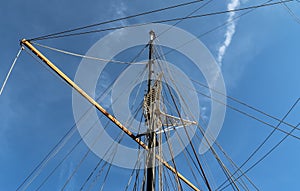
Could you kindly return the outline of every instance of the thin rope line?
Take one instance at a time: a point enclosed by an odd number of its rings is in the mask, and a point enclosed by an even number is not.
[[[300,24],[300,18],[291,10],[293,9],[290,9],[286,3],[281,0],[279,1],[283,2],[281,4],[287,11],[292,18],[299,24]],[[297,0],[298,4],[300,2]]]
[[[17,61],[17,60],[19,57],[22,51],[23,49],[24,51],[24,47],[22,46],[18,52],[17,55],[14,60],[10,68],[8,73],[7,74],[2,86],[0,92],[0,97],[2,93],[6,84],[11,73]]]
[[[240,100],[231,96],[229,96],[213,88],[211,88],[203,83],[197,81],[193,79],[190,80],[201,86],[206,88],[223,96],[233,101],[237,102],[237,103],[247,107],[253,110],[266,116],[271,118],[288,126],[294,128],[296,128],[296,126],[292,125],[291,124],[286,122],[263,111]],[[300,130],[300,129],[296,129],[299,130]]]
[[[254,116],[249,114],[234,107],[230,105],[226,104],[221,101],[220,101],[217,99],[203,93],[197,90],[195,90],[197,93],[203,96],[213,100],[223,105],[224,105],[229,108],[242,114],[259,122],[273,128],[275,128],[277,127],[273,125]],[[289,133],[289,132],[279,128],[277,130],[285,134],[287,134],[292,137],[297,139],[300,140],[300,137],[297,136]],[[295,127],[293,126],[294,128],[292,129],[296,129],[299,130],[299,129],[296,125]]]
[[[69,55],[79,57],[93,60],[97,60],[107,62],[109,62],[123,64],[145,64],[147,63],[139,62],[125,62],[116,60],[112,60],[106,59],[90,56],[88,56],[84,55],[71,52],[63,50],[48,46],[44,45],[34,42],[31,43],[34,44],[38,46],[58,52]]]
[[[102,25],[107,24],[114,22],[123,20],[136,17],[145,15],[154,13],[159,12],[166,10],[175,8],[188,5],[191,4],[202,2],[204,0],[195,0],[197,1],[193,1],[185,3],[174,5],[167,7],[158,9],[132,15],[115,19],[102,22],[85,26],[76,28],[74,29],[67,30],[60,32],[50,34],[34,38],[30,39],[31,40],[42,40],[45,38],[52,36],[58,35],[75,31],[84,29],[93,27]]]
[[[295,129],[295,128],[293,129],[287,134],[274,146],[262,157],[250,167],[242,174],[236,178],[234,179],[237,180],[242,176],[248,172],[263,160],[274,150],[289,136],[291,135],[291,134]],[[294,104],[292,106],[287,113],[283,118],[283,119],[287,117],[288,115],[297,104],[300,99],[299,97]],[[225,189],[228,185],[225,185],[222,189],[221,187],[228,181],[224,181],[226,182],[222,182],[224,183],[220,185],[217,189],[221,188],[220,191]],[[271,134],[272,136],[273,132],[273,130],[270,135],[267,138],[268,139]],[[300,123],[299,123],[295,126],[298,127]],[[280,124],[279,122],[278,127]],[[241,168],[244,164],[240,167]]]
[[[285,135],[285,137],[284,137],[274,146],[261,158],[250,167],[242,174],[238,177],[234,179],[236,180],[238,179],[242,176],[247,173],[262,161],[273,151],[288,137],[289,137],[289,135]],[[221,191],[228,187],[228,184],[221,189],[218,191]],[[296,129],[293,129],[289,132],[291,133]],[[299,122],[297,125],[298,127],[300,124]]]
[[[285,3],[293,1],[294,0],[288,0],[284,1],[271,3],[268,3],[252,6],[236,9],[221,11],[210,13],[203,14],[191,16],[174,18],[172,19],[168,19],[155,21],[143,23],[141,23],[129,25],[114,27],[101,29],[88,31],[84,32],[74,33],[63,35],[54,36],[46,37],[42,39],[33,39],[35,40],[39,40],[52,39],[66,37],[71,36],[75,36],[87,34],[96,33],[113,30],[127,28],[141,26],[159,23],[163,23],[175,21],[185,20],[211,16],[216,15],[224,14],[232,12],[237,12],[247,10],[251,10],[264,7],[271,6],[279,4],[283,2]]]
[[[251,9],[233,18],[232,19],[225,22],[213,28],[212,28],[206,32],[203,33],[190,40],[189,40],[184,43],[183,43],[174,49],[172,49],[165,53],[164,56],[165,56],[173,52],[178,49],[183,47],[195,40],[199,40],[198,39],[207,35],[210,34],[210,33],[220,29],[225,26],[226,26],[239,18],[240,18],[256,10],[256,8],[252,9]],[[266,4],[272,1],[273,0],[269,0],[264,3],[261,5]]]
[[[232,176],[236,174],[238,170],[239,170],[245,165],[246,165],[249,160],[260,150],[276,131],[282,123],[282,121],[284,121],[288,116],[297,104],[300,99],[297,99],[292,106],[284,116],[280,122],[276,125],[276,129],[275,127],[264,140],[250,155],[242,164],[233,174]],[[217,189],[221,188],[228,180],[227,180],[223,182],[224,183],[220,185]]]
[[[192,15],[203,8],[207,5],[213,1],[214,0],[210,0],[208,1],[193,11],[186,16],[190,16]],[[156,38],[160,37],[162,35],[173,28],[174,27],[183,21],[184,20],[180,20],[178,21],[167,29],[157,35]]]

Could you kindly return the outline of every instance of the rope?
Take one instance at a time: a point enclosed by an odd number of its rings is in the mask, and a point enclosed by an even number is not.
[[[201,175],[208,187],[210,190],[210,186],[209,186],[204,172],[197,156],[195,152],[195,149],[193,149],[193,150],[194,154],[197,159],[198,164],[201,169],[201,173],[200,171],[197,167],[197,171],[198,169],[199,171],[200,176]],[[167,86],[169,91],[168,91],[170,96],[171,96],[174,106],[175,104],[176,109],[176,113],[180,115],[179,110],[178,112],[178,107],[175,100],[173,99],[175,99],[168,85],[168,83],[166,83]],[[180,144],[181,142],[182,144],[182,140],[181,138],[176,130],[177,129],[174,129],[177,136],[178,136]],[[166,141],[168,139],[166,135],[165,129],[164,128],[163,132],[166,138],[165,137]],[[160,68],[162,72],[161,64],[160,66],[160,61],[158,61],[158,65]],[[159,54],[160,51],[156,49],[155,53],[158,54]],[[186,131],[187,137],[188,135],[190,142],[191,140],[191,139],[187,133]],[[191,156],[192,161],[194,162],[193,158]],[[165,79],[166,82],[165,76],[162,77]],[[169,150],[171,151],[170,147]],[[190,155],[189,151],[188,154]],[[193,171],[192,174],[194,175]],[[186,151],[188,151],[187,148]],[[193,144],[192,147],[193,148]],[[172,153],[171,154],[172,156]]]
[[[201,164],[195,151],[193,144],[191,144],[191,147],[193,151],[199,165],[206,184],[209,190],[211,190],[210,183],[209,185],[208,181]],[[213,152],[222,169],[227,177],[231,176],[229,171],[225,166],[221,160],[217,155],[216,152]],[[168,85],[168,83],[166,84],[171,96],[173,102],[176,108],[177,112],[177,113],[181,119],[181,115],[179,111],[173,96]],[[174,86],[178,93],[179,92],[177,86],[174,81],[174,79],[173,79],[170,71],[168,67],[168,72],[172,82],[173,82]],[[185,102],[181,94],[179,94],[180,98],[184,101],[184,104],[188,107],[187,103]],[[184,128],[185,131],[191,143],[192,143],[190,138],[186,130],[186,128]],[[239,190],[236,185],[235,182],[231,181],[233,182],[232,184]],[[164,60],[165,60],[164,56],[163,59]],[[193,116],[191,112],[190,112],[192,116]],[[235,189],[234,187],[232,188]]]
[[[76,124],[78,124],[89,112],[92,108],[92,105],[80,118],[77,122],[75,122],[72,126],[67,132],[59,141],[49,152],[43,159],[31,172],[23,181],[16,190],[20,190],[23,186],[25,187],[21,190],[26,190],[26,189],[34,180],[41,172],[45,167],[50,160],[56,156],[56,155],[70,139],[76,131]],[[107,88],[102,95],[100,95],[97,99],[97,101],[101,101],[105,98],[107,94],[110,90],[111,89]],[[42,61],[38,60],[30,53],[25,49],[25,51],[37,61],[37,62],[42,64],[43,67],[44,65],[40,62]],[[57,76],[55,74],[51,72],[52,71],[47,68],[46,68],[49,72],[55,76]],[[26,181],[28,183],[25,185]],[[111,83],[110,87],[112,85]]]
[[[72,173],[68,178],[63,186],[61,190],[65,190],[66,187],[69,183],[75,174],[78,170],[81,165],[86,158],[88,154],[89,154],[91,150],[89,149],[85,154],[84,156],[75,169]],[[141,107],[137,108],[135,112],[134,112],[135,114],[133,118],[131,119],[129,117],[125,123],[126,126],[132,126],[130,125],[132,124],[128,124],[131,120],[131,123],[132,123],[133,120],[137,115],[139,111],[142,107],[142,103],[141,105],[140,103]],[[93,143],[92,146],[93,147],[97,142],[101,136],[103,132],[102,130],[101,132]],[[146,70],[143,70],[138,76],[136,79],[137,80],[139,80],[140,77],[143,77],[143,72],[144,74]],[[114,100],[114,102],[118,100],[117,99],[121,97],[121,95],[120,94],[116,100]],[[136,100],[134,100],[133,106],[134,104]],[[124,92],[123,90],[122,92]],[[137,93],[139,93],[138,91]],[[122,135],[123,137],[123,134]]]
[[[206,88],[223,96],[224,96],[229,99],[236,102],[237,103],[247,107],[257,112],[273,119],[286,125],[290,127],[295,128],[298,130],[300,130],[296,126],[292,125],[291,124],[286,122],[263,111],[240,100],[231,96],[229,96],[213,88],[211,88],[203,83],[199,82],[195,80],[192,79],[190,80],[201,86]]]
[[[42,40],[48,37],[49,37],[62,34],[76,31],[84,29],[93,27],[102,25],[107,24],[114,22],[123,20],[140,16],[142,16],[150,14],[167,10],[175,8],[192,4],[201,2],[204,0],[197,0],[189,2],[180,4],[158,9],[132,15],[115,19],[98,23],[85,26],[59,32],[46,35],[30,39],[29,41],[38,40]]]
[[[275,129],[277,127],[273,125],[254,116],[249,114],[234,107],[230,105],[224,103],[214,98],[199,91],[195,91],[199,94],[203,96],[213,100],[223,105],[224,105],[229,108],[242,114],[259,122]],[[277,130],[292,137],[297,139],[300,140],[300,137],[292,134],[288,132],[285,130],[278,128],[277,129]],[[296,126],[292,129],[296,129],[298,130],[300,129]]]
[[[261,162],[272,152],[289,136],[290,135],[287,135],[284,137],[274,146],[262,157],[250,167],[242,174],[236,178],[234,179],[237,180],[242,176],[247,173],[257,165]],[[228,187],[228,184],[221,189],[218,191],[221,191]],[[289,132],[291,133],[296,129],[293,129]],[[297,128],[300,124],[299,122],[297,125]]]
[[[237,163],[236,165],[235,163],[229,156],[221,146],[218,142],[217,139],[214,143],[219,149],[227,159],[234,167],[235,168],[239,170],[237,170],[236,170],[234,174],[232,176],[236,173],[239,172],[243,174],[243,171],[240,169],[238,169]],[[258,191],[260,190],[257,187],[250,179],[245,173],[244,175],[245,177],[254,188]],[[207,123],[203,118],[203,116],[202,118],[200,114],[200,118],[202,122],[203,122],[206,127],[207,127]],[[203,129],[199,124],[199,128],[203,131]],[[211,135],[209,134],[207,135],[210,136],[211,139]],[[196,136],[197,137],[200,137],[198,136],[197,135],[196,133]],[[239,177],[239,174],[238,175]]]
[[[285,8],[291,17],[299,24],[300,24],[300,18],[290,9],[286,3],[281,0],[279,0],[283,3],[281,5]],[[298,2],[299,4],[299,0],[295,0]]]
[[[254,11],[255,10],[257,9],[255,8],[253,9],[251,9],[235,17],[230,20],[225,21],[225,22],[213,28],[212,28],[206,32],[203,33],[190,40],[189,40],[175,48],[176,49],[172,49],[166,52],[164,55],[165,56],[176,50],[178,50],[178,49],[183,47],[195,40],[197,40],[202,37],[208,35],[206,34],[210,34],[210,33],[220,29],[225,26],[226,26],[236,20]],[[272,1],[273,0],[269,0],[264,3],[261,5],[266,4]]]
[[[250,167],[241,175],[234,179],[236,180],[240,178],[242,176],[248,172],[261,162],[263,160],[273,151],[290,135],[291,135],[291,133],[296,129],[294,128],[287,134],[274,146],[262,157]],[[299,97],[297,100],[292,106],[286,114],[283,119],[287,117],[288,115],[297,104],[300,99]],[[218,188],[218,189],[223,186],[226,182],[226,181],[222,183]],[[225,189],[228,185],[226,185],[221,189],[220,190],[220,191]],[[300,123],[299,122],[296,126],[297,128],[300,124]],[[267,140],[269,137],[268,135]],[[280,125],[279,123],[278,127]],[[242,167],[241,165],[240,169]],[[272,131],[271,134],[273,133]]]
[[[183,21],[184,20],[180,20],[178,21],[174,24],[164,31],[156,35],[156,38],[160,37],[162,35],[177,25]],[[190,16],[192,15],[198,11],[206,6],[214,0],[210,0],[208,1],[193,11],[186,16]]]
[[[264,140],[250,155],[243,163],[233,174],[232,176],[236,174],[238,170],[239,170],[254,156],[265,144],[271,137],[279,127],[282,123],[282,121],[283,121],[287,118],[290,113],[294,108],[297,104],[300,99],[297,99],[296,101],[284,116],[282,119],[271,132]],[[218,189],[224,185],[227,181],[227,179],[223,184],[218,187]],[[292,129],[295,130],[295,128]]]
[[[82,139],[80,136],[80,139],[78,139],[74,146],[69,150],[68,151],[66,154],[62,159],[52,170],[47,176],[41,183],[41,184],[38,185],[37,189],[34,190],[37,191],[41,189],[48,180],[56,171],[62,164],[71,154],[83,140],[84,136],[85,137],[89,134],[92,129],[96,127],[97,121],[96,121],[88,130],[84,135]],[[32,182],[32,181],[27,184],[28,186],[22,190],[26,190],[26,189]]]
[[[212,149],[213,153],[220,165],[226,176],[228,177],[230,176],[230,172],[229,171],[218,156],[216,152]],[[203,170],[194,148],[193,144],[191,144],[191,148],[192,148],[198,163],[200,167],[202,173],[204,177],[205,182],[208,187],[209,190],[211,190],[211,189],[210,185],[209,185],[205,174]],[[169,91],[171,95],[171,97],[176,108],[177,112],[181,119],[181,115],[179,111],[173,96],[170,91],[168,84],[166,84]],[[168,67],[168,72],[172,82],[174,83],[175,88],[179,93],[177,86],[174,81],[174,79],[173,79],[170,71]],[[239,190],[237,186],[234,181],[232,181],[233,187],[234,185],[233,189],[235,189]],[[184,104],[188,107],[187,103],[185,102],[181,94],[179,94],[180,98],[184,101]],[[185,127],[184,129],[188,137],[190,136],[188,134]],[[192,116],[193,116],[191,112],[192,111],[189,111],[191,115]],[[165,60],[164,56],[163,59],[164,60]],[[191,141],[189,137],[190,143]],[[203,135],[204,137],[204,134]]]
[[[200,169],[205,181],[205,183],[208,189],[209,190],[211,191],[212,190],[208,181],[205,173],[198,156],[197,155],[195,147],[191,143],[191,147],[194,154],[197,162],[200,168]],[[182,120],[181,114],[177,105],[174,97],[168,84],[167,82],[166,85],[172,100],[175,107],[178,115],[180,119]],[[191,142],[191,138],[186,129],[185,127],[184,130],[186,134],[189,141]],[[183,125],[184,123],[185,122],[181,121],[182,123]]]
[[[9,70],[8,74],[7,74],[3,84],[0,90],[0,97],[2,93],[6,84],[11,73],[15,65],[17,60],[19,57],[22,50],[24,50],[24,49],[23,45],[18,52],[17,55],[14,60]]]
[[[84,55],[71,52],[59,49],[44,45],[38,43],[32,42],[32,44],[34,44],[38,46],[58,52],[69,55],[79,57],[93,60],[97,60],[107,62],[109,62],[123,64],[145,64],[147,63],[141,62],[126,62],[114,60],[110,60],[96,57],[88,56]]]
[[[68,34],[55,36],[51,36],[40,39],[30,39],[29,41],[35,40],[39,40],[52,39],[65,37],[82,35],[87,34],[96,33],[113,30],[126,28],[133,27],[142,26],[152,24],[160,23],[164,23],[168,22],[185,20],[211,16],[216,15],[225,14],[233,12],[245,11],[246,10],[251,10],[264,7],[276,5],[284,2],[285,3],[292,1],[294,0],[287,0],[285,1],[276,2],[272,3],[268,3],[252,6],[236,9],[221,11],[210,13],[203,14],[191,16],[181,17],[170,19],[160,20],[151,22],[141,23],[129,25],[124,25],[116,27],[107,28],[82,32]]]

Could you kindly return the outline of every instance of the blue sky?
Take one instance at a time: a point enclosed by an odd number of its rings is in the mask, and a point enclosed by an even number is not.
[[[228,94],[281,119],[300,95],[299,83],[300,59],[299,49],[300,39],[300,25],[294,21],[283,6],[279,5],[273,7],[263,8],[239,19],[235,24],[235,32],[222,60],[222,69]],[[0,190],[14,190],[35,166],[49,151],[73,124],[71,88],[55,77],[47,70],[23,51],[15,67],[4,91],[0,98],[0,170]],[[23,38],[29,38],[97,22],[176,4],[182,1],[152,1],[147,2],[135,0],[128,2],[118,0],[106,1],[88,1],[84,3],[80,1],[39,1],[33,2],[12,0],[0,2],[0,33],[2,37],[1,41],[0,62],[0,82],[2,83],[19,48],[19,40]],[[299,179],[300,141],[290,137],[270,156],[247,174],[261,190],[297,190],[300,185]],[[227,108],[225,122],[218,139],[222,146],[238,164],[242,163],[253,149],[263,140],[272,129]],[[46,41],[48,45],[84,54],[95,42],[107,33],[84,36],[80,38],[70,38]],[[182,22],[177,26],[197,36],[228,19],[228,14]],[[220,46],[225,41],[226,27],[200,38],[217,60]],[[80,59],[47,52],[47,56],[73,78],[79,63]],[[43,189],[48,190],[57,190],[56,182],[59,186],[60,177],[64,177],[76,164],[76,159],[85,152],[86,147],[82,144],[71,160],[67,163],[57,172],[56,177]],[[118,24],[143,22],[165,18],[184,16],[193,10],[195,6],[188,6],[183,9],[169,11],[167,15],[159,14],[132,19]],[[199,13],[227,9],[228,0],[221,2],[214,1]],[[299,104],[285,121],[294,125],[299,124],[300,105]],[[254,159],[258,158],[285,135],[277,132],[266,146]],[[296,15],[300,16],[300,3],[294,2],[288,4]],[[259,4],[264,1],[240,1],[241,7],[249,5]],[[121,176],[126,176],[126,170],[122,169],[114,171]],[[254,114],[276,126],[276,121]],[[95,164],[96,155],[89,158],[91,164]],[[75,181],[70,185],[76,187]],[[299,131],[294,134],[300,136]],[[117,182],[116,178],[110,181]],[[289,130],[287,126],[282,128]],[[76,178],[81,179],[79,174]]]

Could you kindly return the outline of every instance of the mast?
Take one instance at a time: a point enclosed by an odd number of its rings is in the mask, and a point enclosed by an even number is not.
[[[149,93],[151,88],[151,77],[153,72],[152,70],[153,58],[152,60],[153,48],[153,42],[155,38],[155,34],[153,30],[152,30],[148,33],[150,34],[149,49],[148,65],[148,70],[149,68],[148,73],[149,71],[148,76],[148,92],[146,93]]]
[[[146,159],[147,174],[147,178],[146,191],[154,191],[155,189],[156,172],[155,163],[155,154],[156,140],[156,136],[155,129],[156,129],[153,117],[154,112],[152,112],[153,108],[151,106],[151,101],[148,101],[147,104],[148,108],[150,108],[150,111],[146,112],[146,119],[148,126],[148,137],[147,135],[148,143],[148,148],[149,148]],[[155,34],[152,30],[148,33],[150,34],[149,51],[149,57],[148,66],[149,70],[148,79],[148,89],[146,97],[151,96],[151,87],[152,67],[153,61],[152,57],[153,49],[153,41],[155,38]]]

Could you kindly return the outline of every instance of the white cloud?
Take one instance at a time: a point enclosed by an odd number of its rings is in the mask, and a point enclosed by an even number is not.
[[[219,47],[218,51],[218,55],[217,60],[219,65],[222,66],[222,61],[227,49],[231,42],[236,29],[236,22],[231,20],[234,18],[235,14],[235,12],[230,12],[229,15],[228,19],[227,17],[227,22],[230,22],[229,25],[228,24],[224,37],[225,35],[225,39],[221,46]],[[227,10],[232,10],[238,8],[240,5],[240,0],[231,0],[227,7]]]
[[[125,2],[118,2],[120,3],[116,3],[112,5],[114,14],[114,18],[121,18],[126,16],[125,12],[126,12],[128,8],[127,7],[124,3]],[[124,25],[129,24],[126,21],[122,20],[121,19],[120,24],[124,26]]]
[[[120,5],[115,7],[116,11],[116,14],[120,17],[124,17],[125,16],[125,12],[127,9],[126,5],[122,2],[119,4]]]

